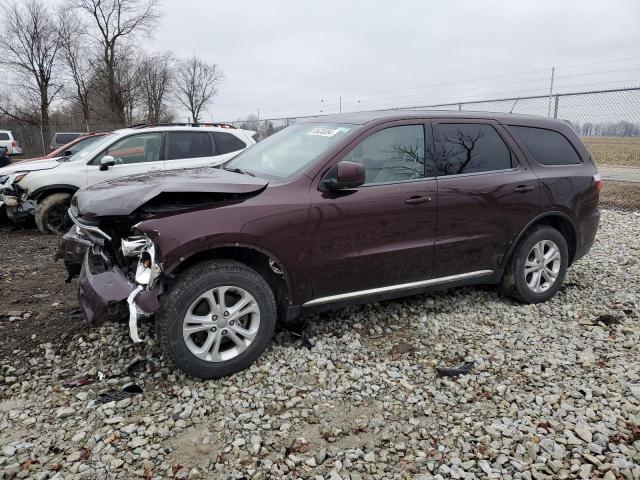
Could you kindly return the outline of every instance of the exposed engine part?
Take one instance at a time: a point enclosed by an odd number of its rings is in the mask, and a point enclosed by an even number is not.
[[[121,251],[125,257],[137,257],[147,245],[149,241],[145,236],[139,235],[141,236],[136,236],[130,237],[126,239],[122,239],[121,244]]]
[[[269,261],[269,265],[273,272],[279,275],[283,275],[284,273],[282,269],[279,264],[277,264],[274,260],[270,258]]]

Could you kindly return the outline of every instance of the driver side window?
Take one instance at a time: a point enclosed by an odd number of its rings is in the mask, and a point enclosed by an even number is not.
[[[162,133],[158,132],[153,132],[129,136],[118,141],[113,144],[100,156],[109,155],[113,157],[116,165],[160,161]]]
[[[365,185],[371,184],[396,182],[417,179],[425,177],[425,146],[423,125],[407,125],[383,129],[371,135],[355,147],[343,160],[361,163],[365,169]]]

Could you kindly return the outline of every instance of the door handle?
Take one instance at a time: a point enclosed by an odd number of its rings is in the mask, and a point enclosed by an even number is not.
[[[525,193],[534,190],[534,186],[523,185],[520,185],[512,190],[515,192],[518,193]]]
[[[405,200],[406,205],[407,204],[417,204],[426,203],[431,201],[431,197],[421,196],[414,196],[410,198]]]

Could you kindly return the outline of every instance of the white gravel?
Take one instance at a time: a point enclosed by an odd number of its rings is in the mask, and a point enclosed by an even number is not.
[[[76,338],[64,348],[45,343],[27,371],[13,368],[11,358],[0,358],[0,478],[8,478],[294,478],[329,479],[390,478],[594,478],[640,480],[640,260],[640,214],[606,211],[593,252],[570,269],[562,291],[545,305],[521,305],[500,297],[493,288],[469,288],[333,312],[312,319],[311,336],[315,346],[309,351],[284,331],[252,368],[222,381],[199,382],[182,376],[158,357],[157,346],[150,339],[142,346],[131,344],[123,325],[110,325]],[[97,395],[133,382],[141,386],[145,393],[98,406]],[[438,379],[434,366],[457,366],[467,361],[475,362],[470,374],[458,378]],[[100,367],[108,378],[90,385],[66,389],[63,384],[73,378],[96,377]],[[124,368],[138,356],[148,359],[130,378],[120,376]],[[609,325],[598,321],[601,315],[612,315]],[[153,333],[147,324],[141,329],[147,338]]]

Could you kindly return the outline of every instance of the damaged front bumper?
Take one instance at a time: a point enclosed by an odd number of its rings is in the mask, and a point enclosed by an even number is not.
[[[108,321],[116,321],[125,318],[128,314],[130,336],[134,342],[140,342],[138,331],[138,316],[150,316],[159,309],[158,295],[162,292],[162,282],[157,281],[162,268],[156,261],[156,249],[152,241],[144,235],[140,235],[126,239],[114,239],[95,224],[84,223],[75,215],[72,207],[69,214],[75,225],[63,238],[57,258],[63,258],[70,278],[77,272],[78,259],[83,258],[79,274],[79,283],[78,298],[80,307],[88,323],[93,326],[98,326]]]
[[[140,341],[137,332],[137,315],[151,315],[160,308],[156,294],[130,281],[127,277],[117,266],[113,266],[109,269],[104,269],[103,259],[92,248],[87,251],[80,271],[78,296],[80,306],[88,323],[92,326],[98,326],[108,321],[113,321],[122,319],[129,315],[130,336],[134,342]]]
[[[36,208],[36,202],[28,197],[27,193],[18,186],[15,182],[15,175],[8,175],[0,179],[0,207],[4,206],[7,218],[14,223],[20,223],[34,216]]]
[[[19,223],[31,218],[35,215],[36,203],[32,200],[21,201],[19,197],[12,195],[0,193],[0,206],[4,205],[6,210],[6,215],[8,219],[15,223]]]

